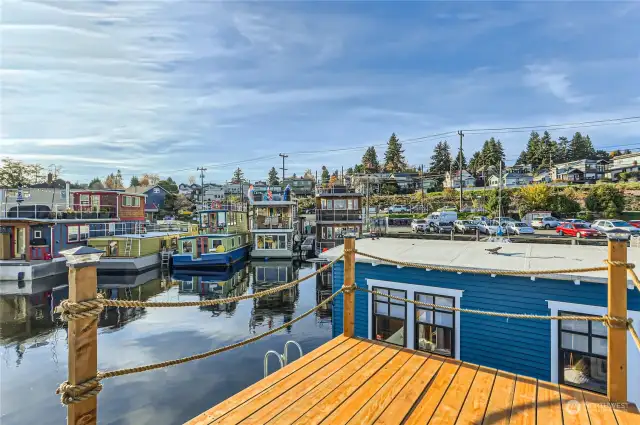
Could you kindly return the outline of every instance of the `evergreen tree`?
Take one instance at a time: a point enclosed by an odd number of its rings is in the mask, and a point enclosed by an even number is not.
[[[558,138],[556,150],[556,154],[554,158],[554,164],[558,164],[568,162],[568,157],[569,141],[564,135]]]
[[[430,172],[434,174],[443,175],[450,171],[451,165],[451,159],[450,148],[447,141],[441,141],[435,146],[433,155],[431,156],[430,169],[429,167]]]
[[[276,186],[280,185],[280,182],[278,177],[278,173],[274,166],[272,167],[268,174],[267,182],[269,186]]]
[[[403,156],[404,151],[401,143],[394,132],[389,139],[387,145],[387,149],[385,153],[385,170],[389,172],[400,172],[406,168],[406,161],[404,155]]]
[[[595,153],[594,159],[601,160],[608,160],[609,158],[609,154],[607,151],[603,150],[596,150]]]
[[[380,166],[375,148],[376,147],[370,146],[365,152],[362,158],[362,164],[367,173],[375,173],[380,171]]]
[[[354,172],[357,173],[361,173],[359,174],[365,173],[365,168],[363,164],[356,164],[354,168]]]
[[[326,166],[322,166],[321,180],[322,184],[326,184],[328,183],[330,178],[330,174]]]
[[[546,130],[540,140],[539,159],[539,168],[546,168],[550,167],[557,150],[557,144],[551,137],[550,133]]]
[[[131,180],[130,181],[130,186],[136,187],[141,185],[140,184],[139,180],[137,176],[132,176]]]
[[[583,159],[591,158],[595,157],[595,150],[589,137],[590,136],[583,137],[580,132],[576,132],[569,143],[568,152],[568,160],[571,161]]]
[[[348,167],[350,168],[347,168],[346,173],[348,175],[353,175],[354,173],[354,169],[352,167]]]
[[[101,180],[97,177],[94,177],[90,182],[88,186],[89,189],[99,190],[105,188],[104,185]]]
[[[480,152],[476,151],[472,156],[468,163],[468,171],[472,174],[476,174],[479,168],[482,166]]]
[[[494,139],[492,136],[489,140],[486,140],[484,144],[480,154],[481,158],[482,166],[487,167],[492,166],[498,169],[501,161],[504,166],[504,161],[505,157],[501,142]]]
[[[527,164],[532,166],[533,169],[539,169],[542,154],[541,149],[541,143],[539,133],[535,131],[532,131],[528,140],[526,150]]]
[[[243,171],[238,167],[233,173],[232,180],[233,183],[239,183],[245,181],[245,179]]]
[[[118,189],[122,189],[124,188],[123,181],[123,176],[122,178],[121,170],[118,169],[114,179],[114,188]]]
[[[453,159],[453,161],[452,168],[454,172],[458,170],[460,170],[459,159],[460,161],[460,149],[458,149],[458,151],[456,155]],[[466,170],[467,168],[467,162],[464,154],[464,150],[462,150],[462,170]]]
[[[527,153],[526,151],[522,151],[519,156],[515,164],[516,165],[528,165]]]

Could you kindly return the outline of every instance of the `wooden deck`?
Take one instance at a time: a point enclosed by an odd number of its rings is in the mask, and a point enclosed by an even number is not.
[[[544,425],[565,424],[640,425],[640,415],[634,405],[610,406],[602,395],[471,364],[366,340],[341,337],[334,339],[308,354],[191,420],[188,425],[223,424],[341,424],[365,425],[370,424],[400,425],[427,424],[483,424]]]

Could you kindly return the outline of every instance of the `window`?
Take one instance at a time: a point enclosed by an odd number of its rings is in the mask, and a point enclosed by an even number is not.
[[[133,207],[139,207],[140,205],[140,197],[136,196],[123,196],[122,206]]]
[[[339,209],[343,210],[346,209],[347,205],[347,203],[345,199],[336,199],[334,202],[334,209]]]
[[[67,226],[67,233],[68,239],[67,237],[68,242],[77,242],[80,240],[79,237],[79,226],[75,225],[73,226]]]
[[[86,194],[81,194],[80,197],[80,205],[85,206],[91,205],[90,204],[90,195]]]
[[[38,239],[42,238],[42,230],[34,230],[33,233],[33,237],[34,239]]]
[[[394,300],[384,296],[374,295],[372,308],[373,316],[373,337],[377,340],[405,347],[405,342],[406,328],[405,324],[406,314],[406,303]],[[406,291],[387,289],[373,286],[372,290],[385,294],[405,298],[406,296]]]
[[[89,229],[90,231],[89,225],[81,225],[80,227],[79,225],[79,230],[80,240],[87,240],[89,237]]]
[[[191,253],[192,251],[192,241],[188,240],[189,241],[183,241],[182,243],[183,249],[183,253]]]
[[[268,249],[266,250],[274,249],[272,250],[279,249],[287,249],[287,235],[265,235],[263,236],[258,236],[258,240],[257,244],[259,249]]]
[[[160,188],[156,188],[158,187],[154,188],[153,189],[153,193],[155,194],[159,194],[160,192]]]
[[[327,209],[331,210],[332,208],[333,210],[333,200],[327,200]]]
[[[333,239],[333,227],[328,227],[326,228],[327,232],[327,236],[326,239]]]
[[[558,324],[559,328],[559,382],[572,386],[601,393],[606,393],[607,387],[607,330],[604,324],[600,322],[590,321],[560,320]],[[561,311],[559,315],[584,315],[582,314]]]
[[[415,308],[415,339],[416,337],[415,346],[418,350],[431,352],[442,355],[451,357],[455,357],[454,347],[455,329],[455,316],[454,311],[416,305]],[[415,300],[422,302],[444,306],[455,307],[455,299],[452,297],[433,295],[435,294],[415,293]]]

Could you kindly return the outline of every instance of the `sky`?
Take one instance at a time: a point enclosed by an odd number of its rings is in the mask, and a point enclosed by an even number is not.
[[[281,167],[280,153],[287,153],[287,174],[352,166],[359,162],[367,145],[376,145],[380,157],[392,131],[404,142],[408,164],[428,164],[434,146],[441,138],[457,145],[456,130],[534,126],[640,116],[640,2],[502,2],[298,1],[230,2],[183,0],[3,0],[0,31],[0,156],[61,167],[64,179],[85,182],[120,169],[125,178],[151,171],[184,183],[201,165],[207,168],[205,181],[224,182],[239,165],[250,180],[265,179],[271,166]],[[623,125],[579,126],[552,131],[554,138],[578,131],[589,134],[596,148],[640,148],[640,121]],[[508,162],[515,160],[529,137],[526,132],[467,132],[464,141],[467,158],[493,134],[505,145]],[[425,137],[446,132],[455,132],[441,137]]]

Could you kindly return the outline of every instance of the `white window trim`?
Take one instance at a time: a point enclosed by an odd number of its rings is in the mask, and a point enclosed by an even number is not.
[[[640,386],[632,384],[640,381],[640,352],[637,348],[632,338],[628,335],[627,342],[627,364],[628,372],[627,376],[628,390],[628,401],[632,402],[636,404],[640,403]],[[557,316],[559,311],[564,311],[601,316],[607,314],[607,307],[571,303],[547,300],[547,303],[550,310],[550,315]],[[559,349],[558,334],[558,324],[557,320],[550,320],[551,332],[551,382],[558,383],[559,379],[558,374]],[[628,317],[633,319],[633,325],[637,332],[640,333],[640,311],[628,310]]]
[[[33,238],[35,239],[39,239],[42,238],[42,230],[34,230],[33,234]]]
[[[460,308],[460,300],[464,291],[454,289],[411,284],[371,279],[366,279],[367,288],[371,290],[373,286],[378,287],[406,291],[406,298],[413,300],[416,292],[453,297],[455,300],[455,306]],[[411,303],[407,303],[405,322],[405,326],[407,326],[407,348],[411,349],[415,349],[415,305]],[[455,315],[455,359],[460,359],[460,331],[461,327],[460,312],[456,310]],[[368,317],[368,337],[373,340],[372,305],[372,294],[368,293],[367,305]]]

